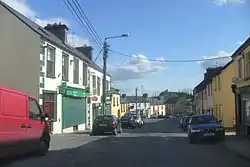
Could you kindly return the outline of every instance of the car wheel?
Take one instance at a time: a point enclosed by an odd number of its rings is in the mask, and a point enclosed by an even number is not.
[[[39,147],[37,151],[37,154],[41,156],[42,156],[46,155],[49,149],[50,145],[49,141],[49,137],[46,137],[46,135],[42,137],[39,142]]]
[[[113,131],[113,135],[117,135],[118,133],[117,128],[116,127]]]

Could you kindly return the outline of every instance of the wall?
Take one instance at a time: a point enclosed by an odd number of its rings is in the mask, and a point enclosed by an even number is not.
[[[229,128],[233,127],[234,123],[235,113],[235,102],[234,95],[232,92],[231,86],[232,84],[232,79],[235,75],[235,63],[231,63],[231,64],[220,72],[222,73],[213,78],[213,94],[214,110],[214,114],[217,118],[222,120],[225,127],[229,127]],[[220,76],[221,84],[220,89],[218,89],[218,80]]]
[[[120,94],[112,94],[111,101],[111,108],[112,106],[111,111],[113,116],[114,115],[119,118],[123,115],[120,114],[122,114],[121,111],[120,98]]]
[[[1,53],[0,70],[0,85],[10,88],[19,90],[27,93],[39,98],[39,68],[40,40],[40,36],[33,31],[16,17],[0,5],[0,18],[1,22],[0,27],[0,33],[1,41],[0,49]]]

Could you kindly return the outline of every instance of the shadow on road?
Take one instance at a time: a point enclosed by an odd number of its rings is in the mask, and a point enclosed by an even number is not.
[[[125,167],[130,166],[131,162],[141,164],[145,167],[150,166],[161,166],[165,164],[165,154],[157,154],[163,150],[175,150],[177,153],[168,154],[169,158],[178,156],[178,151],[185,151],[183,149],[187,143],[185,138],[177,137],[173,138],[169,137],[168,138],[155,136],[153,137],[144,136],[140,137],[128,137],[112,136],[110,137],[104,138],[94,141],[88,143],[76,148],[65,149],[61,150],[56,150],[50,151],[47,155],[43,157],[29,156],[24,156],[6,161],[3,165],[6,167],[25,167],[29,166],[46,167],[63,167],[76,166],[99,167],[97,166],[106,167],[114,166]],[[123,159],[128,159],[129,161],[125,160]]]
[[[144,133],[148,134],[149,133],[184,133],[181,129],[177,127],[179,122],[178,121],[177,119],[153,119],[151,120],[146,120],[146,122],[143,127],[134,129],[124,129],[123,131],[127,133]]]

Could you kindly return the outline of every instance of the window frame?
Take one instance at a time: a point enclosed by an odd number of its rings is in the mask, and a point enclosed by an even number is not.
[[[47,45],[47,49],[46,62],[46,76],[49,78],[55,78],[55,62],[56,52],[56,48],[51,46],[52,45]],[[48,67],[49,67],[48,64],[51,63],[52,65],[51,70],[53,71],[49,72]],[[52,55],[48,53],[53,53],[53,55]],[[50,55],[50,60],[49,58]]]
[[[62,80],[65,81],[69,81],[69,55],[68,54],[63,52],[62,55]]]

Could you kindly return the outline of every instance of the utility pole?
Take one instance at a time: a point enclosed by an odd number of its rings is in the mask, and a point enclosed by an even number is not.
[[[136,86],[135,91],[135,107],[136,115],[139,116],[137,108],[137,103],[138,97],[137,93],[138,95],[138,88]]]
[[[103,79],[102,86],[103,90],[102,95],[103,93],[102,97],[103,95],[102,102],[102,114],[105,115],[106,111],[106,103],[107,87],[107,83],[106,79],[107,71],[107,65],[108,51],[108,47],[109,47],[106,41],[107,40],[104,40],[103,49]]]

